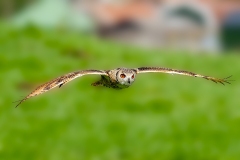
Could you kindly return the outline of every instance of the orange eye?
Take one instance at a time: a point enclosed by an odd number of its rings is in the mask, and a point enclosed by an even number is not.
[[[125,74],[121,74],[120,76],[121,78],[125,78],[127,76]]]
[[[133,74],[131,78],[134,79],[134,75]]]

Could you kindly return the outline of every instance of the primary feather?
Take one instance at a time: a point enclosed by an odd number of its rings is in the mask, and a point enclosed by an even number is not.
[[[154,67],[140,67],[139,69],[138,67],[137,73],[149,73],[153,72],[151,73],[157,72],[161,73],[176,74],[188,76],[204,78],[205,79],[210,80],[216,83],[220,83],[224,85],[224,83],[226,83],[230,84],[229,80],[228,80],[231,76],[221,79],[213,77],[207,76],[202,75],[187,71],[181,70],[172,69],[168,68]]]
[[[99,70],[82,70],[84,71],[80,71],[72,72],[67,74],[52,80],[39,86],[32,92],[24,98],[21,100],[19,102],[16,106],[16,107],[20,105],[23,102],[32,97],[39,95],[48,91],[58,86],[59,88],[63,85],[75,79],[76,78],[86,75],[91,74],[103,75],[107,75],[105,71]]]

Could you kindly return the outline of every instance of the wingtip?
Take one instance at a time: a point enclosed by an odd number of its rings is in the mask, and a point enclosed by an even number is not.
[[[225,78],[222,79],[228,79],[234,76],[232,75],[229,76]]]
[[[15,107],[16,108],[22,103],[22,99]]]
[[[23,102],[27,99],[26,98],[19,100],[12,103],[19,103],[14,107],[16,108]]]
[[[16,108],[21,104],[18,104],[14,107]]]
[[[229,78],[233,77],[233,75],[231,75],[225,78],[223,78],[224,82],[228,84],[232,84],[231,83],[230,81],[235,81],[233,80],[229,80]]]

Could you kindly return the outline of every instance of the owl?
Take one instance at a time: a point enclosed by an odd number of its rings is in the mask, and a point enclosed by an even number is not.
[[[61,87],[67,83],[75,79],[76,78],[81,77],[85,75],[100,75],[101,79],[94,83],[92,83],[92,86],[102,86],[115,89],[122,89],[130,87],[136,79],[136,75],[142,73],[161,73],[176,74],[188,76],[204,78],[205,79],[210,80],[216,83],[220,83],[224,85],[226,83],[230,84],[230,80],[229,79],[231,76],[221,79],[202,75],[187,71],[166,68],[156,67],[142,67],[138,68],[134,68],[132,69],[126,68],[119,68],[111,70],[82,70],[69,73],[59,77],[41,85],[38,87],[32,92],[24,98],[18,101],[17,100],[18,104],[15,106],[17,107],[23,102],[32,97],[39,95],[48,91],[56,87]]]

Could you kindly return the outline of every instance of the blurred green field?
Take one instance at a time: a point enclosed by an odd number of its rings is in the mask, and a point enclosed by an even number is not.
[[[116,43],[62,30],[52,31],[42,31],[32,28],[19,31],[2,26],[0,33],[0,71],[1,75],[0,82],[0,160],[30,159],[39,160],[45,159],[54,160],[73,160],[77,159],[90,160],[123,160],[186,159],[236,160],[240,158],[240,104],[239,97],[240,93],[239,56],[235,54],[215,55],[204,54],[199,55],[144,49]],[[159,66],[187,70],[202,74],[214,76],[222,78],[233,74],[234,84],[225,86],[201,79],[177,75],[149,74],[138,75],[136,81],[130,88],[123,90],[116,90],[99,87],[91,87],[91,83],[99,79],[99,76],[86,76],[76,80],[64,86],[28,100],[17,108],[12,102],[21,98],[29,93],[38,85],[69,72],[84,69],[112,69],[118,67],[139,67],[142,66]]]

